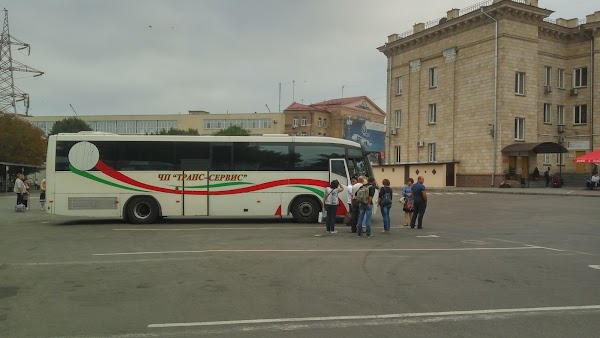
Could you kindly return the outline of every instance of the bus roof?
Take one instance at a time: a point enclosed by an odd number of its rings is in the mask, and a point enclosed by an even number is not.
[[[291,136],[283,134],[276,134],[260,136],[199,136],[177,135],[124,135],[100,132],[82,132],[78,133],[60,133],[49,137],[55,138],[59,141],[106,141],[110,140],[115,141],[184,141],[195,142],[201,141],[208,142],[258,142],[275,143],[282,142],[305,143],[325,143],[345,145],[359,148],[363,147],[358,143],[353,141],[331,137],[315,136]]]

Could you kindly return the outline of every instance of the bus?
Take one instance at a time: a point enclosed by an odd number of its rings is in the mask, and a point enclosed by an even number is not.
[[[188,216],[263,217],[279,217],[291,215],[298,223],[316,223],[323,206],[324,189],[334,178],[347,187],[351,176],[374,176],[366,151],[359,143],[336,138],[277,135],[249,136],[177,136],[155,135],[122,135],[94,132],[54,134],[49,137],[46,171],[47,175],[46,213],[61,215],[112,218],[121,218],[133,224],[150,224],[163,217]],[[347,211],[347,189],[340,196],[338,215],[344,215]]]

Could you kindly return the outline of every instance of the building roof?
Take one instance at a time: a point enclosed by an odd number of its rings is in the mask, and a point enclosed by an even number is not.
[[[354,97],[340,98],[332,99],[321,102],[306,105],[295,102],[289,106],[283,111],[313,111],[330,112],[329,109],[333,107],[340,106],[346,106],[346,108],[349,108],[362,110],[362,107],[358,106],[354,107],[349,107],[346,105],[356,102],[360,101],[362,102],[366,101],[375,109],[368,109],[366,112],[373,114],[378,114],[384,116],[386,115],[384,111],[380,108],[370,99],[366,96],[356,96]]]
[[[312,104],[315,106],[320,106],[339,105],[343,105],[357,101],[361,100],[368,99],[367,96],[356,96],[354,97],[340,98],[328,100],[321,102]]]
[[[284,110],[289,111],[304,111],[315,110],[320,111],[327,112],[327,111],[321,108],[313,106],[314,105],[306,105],[295,102],[294,102]]]
[[[552,142],[542,142],[538,143],[515,143],[508,146],[502,149],[502,153],[519,152],[524,152],[545,153],[568,153],[568,150],[560,144]]]

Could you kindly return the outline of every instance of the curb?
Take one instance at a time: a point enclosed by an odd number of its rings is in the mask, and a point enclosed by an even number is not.
[[[484,190],[462,189],[458,190],[438,189],[433,188],[429,191],[436,192],[470,192],[475,193],[498,194],[521,195],[544,196],[551,196],[574,197],[593,197],[600,198],[600,193],[596,195],[586,194],[582,194],[577,192],[571,193],[566,192],[556,193],[546,193],[531,191],[533,192],[523,191],[511,191],[510,188],[500,190]]]

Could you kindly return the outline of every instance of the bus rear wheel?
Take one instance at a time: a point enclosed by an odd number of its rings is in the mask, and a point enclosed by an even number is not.
[[[149,224],[154,223],[158,219],[159,215],[159,209],[158,205],[154,199],[149,197],[134,197],[127,205],[126,212],[128,221],[135,224]]]
[[[321,210],[321,206],[319,202],[314,198],[310,197],[300,197],[293,202],[291,212],[295,221],[298,223],[316,223],[318,220],[318,215]]]

